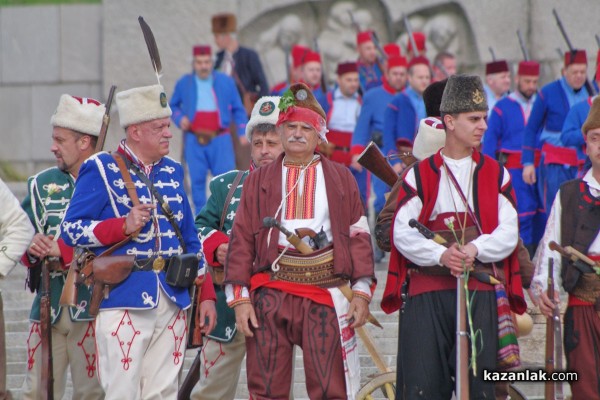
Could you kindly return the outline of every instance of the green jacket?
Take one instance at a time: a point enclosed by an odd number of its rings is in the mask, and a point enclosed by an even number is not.
[[[198,230],[200,239],[207,264],[211,267],[218,268],[223,268],[216,259],[215,254],[216,249],[223,243],[228,243],[235,215],[240,201],[243,183],[250,171],[243,172],[242,178],[227,206],[225,202],[232,183],[240,171],[234,170],[212,178],[209,187],[211,195],[205,205],[196,217],[195,224]],[[217,325],[208,337],[223,342],[230,342],[236,333],[235,318],[235,312],[227,306],[225,294],[221,285],[214,285],[217,297]],[[227,207],[223,227],[219,230],[223,208]]]
[[[59,302],[66,276],[66,272],[73,256],[73,249],[65,244],[60,237],[61,224],[74,189],[74,181],[72,176],[56,167],[51,167],[29,178],[28,183],[28,193],[21,206],[26,212],[35,229],[36,233],[41,233],[48,236],[52,235],[58,243],[61,253],[60,261],[65,272],[51,272],[50,291],[52,324],[56,323],[61,313]],[[69,307],[70,316],[73,321],[89,321],[94,319],[88,314],[91,291],[84,285],[80,285],[78,289],[77,307]],[[40,322],[40,289],[38,285],[37,294],[33,302],[30,317],[31,321]],[[24,263],[31,268],[41,261],[24,256]]]

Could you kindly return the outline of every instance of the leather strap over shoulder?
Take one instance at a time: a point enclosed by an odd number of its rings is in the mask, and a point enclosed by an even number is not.
[[[237,174],[230,188],[226,197],[221,216],[220,220],[219,231],[222,231],[224,224],[225,219],[227,212],[228,206],[234,194],[236,189],[240,182],[245,172],[240,170]]]

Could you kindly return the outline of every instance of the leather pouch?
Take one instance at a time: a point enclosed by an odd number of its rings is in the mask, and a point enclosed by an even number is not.
[[[199,260],[196,254],[189,253],[189,254],[178,255],[171,257],[166,274],[166,282],[170,285],[178,287],[187,288],[192,286],[197,276],[198,270]]]

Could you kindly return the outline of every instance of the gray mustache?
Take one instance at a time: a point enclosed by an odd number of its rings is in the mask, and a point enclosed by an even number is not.
[[[296,138],[292,137],[288,139],[288,143],[298,142],[301,143],[307,143],[307,140],[304,138]]]

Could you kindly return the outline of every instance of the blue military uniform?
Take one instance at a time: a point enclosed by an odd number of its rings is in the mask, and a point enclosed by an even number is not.
[[[577,93],[568,85],[564,77],[544,86],[541,90],[534,103],[532,111],[524,132],[522,154],[522,165],[532,165],[534,161],[534,151],[541,148],[542,155],[540,167],[540,173],[536,180],[545,210],[549,210],[561,183],[567,180],[575,178],[579,163],[575,149],[571,147],[566,147],[561,140],[561,133],[567,113],[573,105],[588,98],[588,92],[582,88]]]
[[[354,155],[360,154],[373,139],[381,150],[383,146],[384,110],[397,92],[384,81],[382,85],[371,90],[364,94],[362,106],[352,138],[351,147],[351,154]],[[376,198],[374,204],[375,215],[382,210],[385,203],[385,199],[384,195],[390,188],[378,178],[373,176],[372,183]]]
[[[230,124],[234,123],[237,130],[238,136],[243,136],[247,117],[234,81],[224,74],[214,71],[212,75],[212,93],[216,106],[214,111],[218,113],[218,128],[217,135],[209,143],[201,144],[195,134],[189,131],[184,133],[184,154],[191,181],[193,202],[196,210],[200,210],[206,202],[206,180],[209,169],[213,175],[219,175],[235,168],[235,158],[232,141],[229,132]],[[199,97],[196,74],[186,74],[177,82],[169,105],[173,111],[172,118],[176,125],[180,127],[181,119],[185,116],[192,122],[198,109]]]
[[[482,152],[491,157],[499,159],[510,173],[517,200],[517,210],[519,218],[520,235],[526,246],[537,244],[541,238],[544,229],[546,216],[542,209],[542,204],[535,186],[526,184],[523,179],[523,166],[521,162],[521,151],[523,135],[528,115],[535,100],[535,94],[531,99],[527,100],[517,93],[513,93],[498,101],[492,110],[488,123],[488,129],[484,136]],[[539,164],[539,151],[537,160]]]
[[[409,86],[405,91],[396,95],[387,106],[384,115],[383,144],[384,154],[389,155],[397,152],[397,143],[400,142],[404,146],[412,147],[413,141],[418,129],[420,120],[426,118],[425,106],[422,96],[416,92]],[[394,159],[391,163],[392,165],[400,163],[400,159]]]
[[[62,237],[68,245],[87,248],[98,255],[123,238],[122,228],[125,218],[130,211],[132,203],[115,160],[111,154],[105,152],[94,155],[84,162],[80,171],[74,195],[64,220]],[[165,282],[165,272],[143,271],[133,271],[124,281],[112,288],[109,296],[102,301],[99,309],[149,309],[157,307],[159,290],[163,291],[178,308],[187,309],[190,305],[190,296],[187,288],[174,287]],[[148,178],[162,195],[171,208],[182,233],[188,253],[199,254],[199,275],[203,274],[204,267],[201,250],[186,194],[183,189],[183,170],[181,165],[168,157],[164,157],[154,165]],[[126,254],[135,255],[136,259],[145,260],[160,256],[166,259],[182,253],[182,248],[173,228],[158,204],[153,216],[133,239],[114,251],[113,255]],[[149,189],[133,172],[133,165],[130,169],[140,202],[157,204]]]

